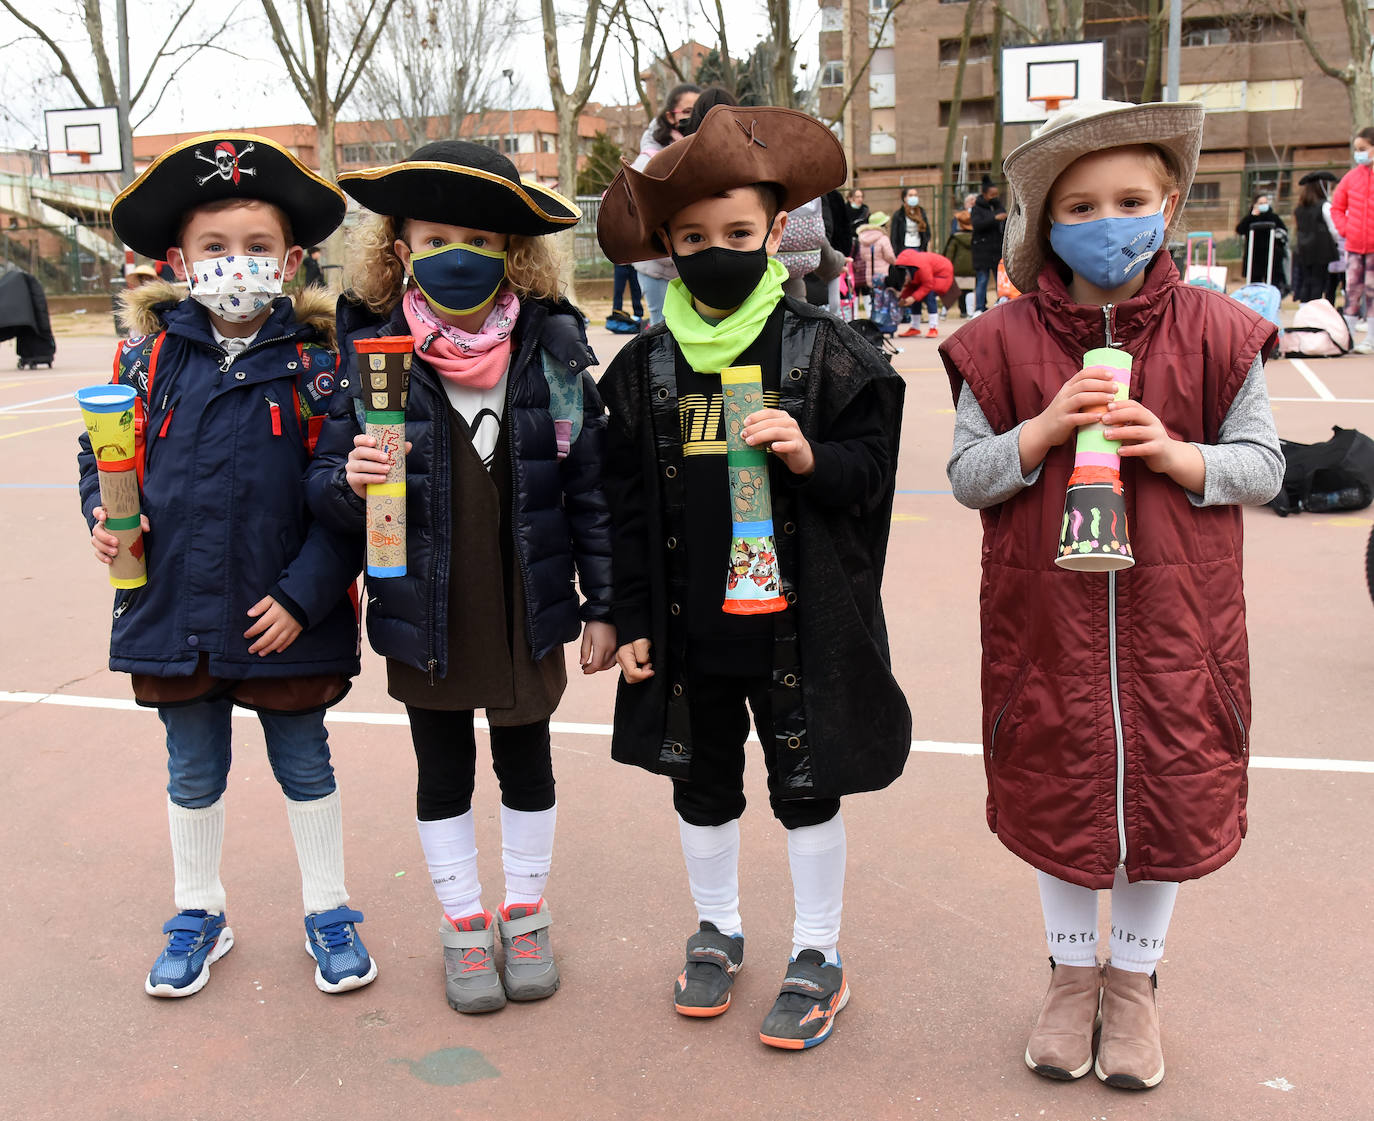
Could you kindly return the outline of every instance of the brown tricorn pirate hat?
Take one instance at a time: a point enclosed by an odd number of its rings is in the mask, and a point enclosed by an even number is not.
[[[693,202],[756,183],[774,184],[779,190],[782,210],[789,210],[823,195],[846,182],[847,163],[839,140],[818,120],[800,111],[774,107],[742,107],[719,105],[709,110],[697,132],[660,150],[640,172],[625,162],[602,199],[598,222],[598,239],[608,258],[619,265],[662,257],[668,252],[658,232],[669,218]]]
[[[228,131],[203,134],[168,148],[115,198],[111,206],[111,224],[122,242],[144,256],[159,260],[176,244],[184,214],[196,206],[233,198],[256,200],[276,205],[288,216],[293,244],[308,245],[325,240],[344,219],[346,202],[343,193],[300,162],[291,152],[270,139],[254,134]]]

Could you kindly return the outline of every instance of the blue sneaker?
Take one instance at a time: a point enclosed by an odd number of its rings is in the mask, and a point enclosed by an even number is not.
[[[227,925],[224,913],[210,914],[203,910],[183,910],[163,925],[162,932],[169,936],[167,945],[157,958],[145,982],[145,992],[155,997],[176,998],[192,995],[205,986],[209,977],[209,966],[227,953],[233,946],[233,932]]]
[[[371,958],[354,926],[365,919],[361,912],[343,906],[329,911],[309,914],[304,919],[307,935],[306,949],[316,960],[315,984],[325,993],[338,993],[362,987],[374,980],[378,972],[376,962]]]

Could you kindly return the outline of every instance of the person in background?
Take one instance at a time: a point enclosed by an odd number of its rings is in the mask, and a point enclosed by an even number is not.
[[[874,286],[882,286],[888,282],[888,276],[895,263],[895,256],[891,242],[884,229],[889,217],[881,211],[870,215],[870,220],[858,229],[853,261],[857,291],[866,295],[870,294]]]
[[[847,197],[849,209],[851,226],[855,231],[869,220],[869,208],[864,200],[864,191],[856,186],[847,193]]]
[[[321,250],[319,246],[310,246],[302,263],[301,272],[305,286],[313,286],[323,288],[327,287],[321,263]]]
[[[971,192],[964,197],[962,209],[955,212],[951,220],[950,233],[955,234],[961,232],[972,232],[971,210],[978,197],[977,193]]]
[[[1294,265],[1294,296],[1300,303],[1322,298],[1333,301],[1339,281],[1338,274],[1331,272],[1329,266],[1339,258],[1336,229],[1331,220],[1329,194],[1336,177],[1331,172],[1315,172],[1304,175],[1299,181],[1300,193],[1294,216],[1296,231],[1296,251]]]
[[[1347,320],[1358,320],[1370,314],[1366,291],[1367,275],[1374,267],[1374,170],[1371,166],[1371,155],[1374,151],[1374,127],[1362,129],[1351,142],[1355,167],[1344,175],[1334,190],[1331,200],[1331,217],[1339,234],[1345,239],[1346,263],[1344,312]],[[1366,339],[1354,347],[1360,353],[1368,353],[1374,346]]]
[[[980,314],[987,310],[987,292],[989,281],[996,269],[1002,254],[1003,233],[1006,219],[1006,210],[999,197],[998,187],[986,173],[982,179],[982,188],[970,211],[972,230],[972,259],[975,275],[975,313]]]
[[[685,134],[680,129],[691,117],[702,88],[692,83],[684,83],[672,88],[664,102],[664,107],[641,137],[640,151],[633,164],[636,170],[642,169],[652,156]],[[678,275],[669,257],[639,262],[634,265],[647,309],[649,326],[663,322],[662,306],[668,283]]]
[[[1241,219],[1234,230],[1245,242],[1242,251],[1246,269],[1246,283],[1270,283],[1285,293],[1288,289],[1284,259],[1287,243],[1287,226],[1272,207],[1270,196],[1266,192],[1254,195],[1250,212]],[[1272,244],[1275,257],[1272,268],[1269,257]]]

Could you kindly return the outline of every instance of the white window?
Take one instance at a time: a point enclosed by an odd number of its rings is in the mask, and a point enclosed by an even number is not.
[[[874,51],[870,62],[869,73],[873,75],[891,75],[895,73],[895,53],[892,47],[880,48]]]
[[[825,7],[821,9],[821,32],[837,32],[843,30],[844,22],[844,11],[842,7],[837,6],[833,7]]]
[[[843,60],[831,60],[824,63],[821,76],[821,87],[841,87],[845,85],[844,66]]]
[[[896,149],[896,138],[892,135],[887,133],[873,132],[870,136],[870,155],[895,155]]]
[[[870,13],[869,22],[869,33],[868,40],[870,46],[891,47],[894,43],[894,20],[888,17],[884,26],[885,12]]]
[[[1294,110],[1302,108],[1302,79],[1281,79],[1279,80],[1257,81],[1247,83],[1245,108],[1247,112]]]
[[[895,74],[870,74],[869,79],[869,108],[883,108],[895,106]]]
[[[1179,101],[1198,101],[1210,112],[1225,112],[1240,111],[1244,109],[1245,82],[1241,81],[1225,81],[1221,82],[1194,84],[1179,84]]]

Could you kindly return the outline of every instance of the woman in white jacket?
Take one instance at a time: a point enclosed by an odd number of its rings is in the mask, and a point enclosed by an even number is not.
[[[691,116],[701,89],[696,84],[685,83],[670,89],[662,110],[642,136],[640,152],[632,166],[637,170],[642,170],[652,156],[674,141],[682,138],[683,134],[679,129]],[[677,271],[670,258],[664,258],[636,263],[634,267],[638,275],[650,326],[663,321],[663,302],[669,282],[677,276]]]

